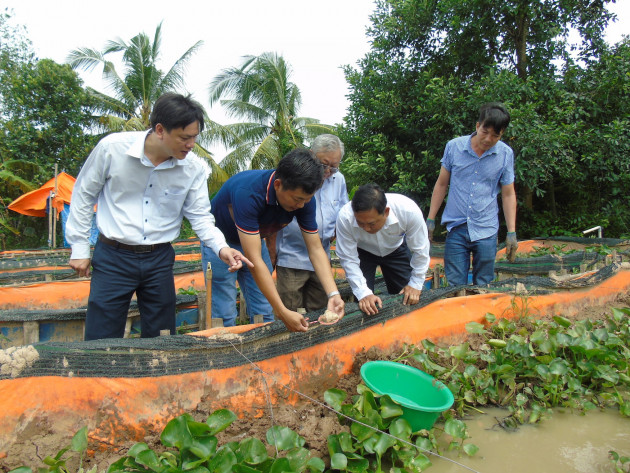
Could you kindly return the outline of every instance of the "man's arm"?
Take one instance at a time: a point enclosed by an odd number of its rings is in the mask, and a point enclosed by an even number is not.
[[[512,263],[515,261],[518,247],[518,243],[516,235],[516,221],[517,201],[513,182],[512,184],[503,185],[501,189],[502,197],[503,209],[508,232],[506,236],[506,255],[509,262]]]
[[[513,184],[503,185],[501,188],[503,210],[506,222],[508,232],[516,232],[516,226],[517,200],[514,186],[514,182]]]
[[[404,295],[403,300],[403,304],[414,304],[419,302],[420,294],[424,286],[425,278],[430,262],[430,245],[427,233],[427,229],[420,209],[414,204],[414,212],[408,216],[405,231],[407,244],[411,254],[411,258],[410,263],[412,270],[409,282],[400,293]]]
[[[94,212],[94,206],[105,184],[108,165],[106,157],[106,151],[103,144],[99,143],[90,154],[82,168],[73,189],[71,206],[65,232],[66,239],[72,250],[69,262],[70,267],[76,271],[79,277],[88,277],[90,273],[90,245],[89,240]]]
[[[262,247],[262,243],[260,235],[248,235],[239,231],[239,238],[245,255],[254,265],[250,270],[258,287],[262,293],[269,302],[277,315],[284,323],[289,331],[306,331],[308,328],[308,323],[301,314],[290,310],[282,303],[271,274],[268,269],[262,257],[261,251]]]
[[[306,247],[309,254],[309,258],[313,266],[315,272],[327,295],[336,292],[338,293],[328,299],[328,309],[338,314],[340,318],[344,316],[344,308],[345,304],[342,299],[339,293],[332,274],[332,270],[328,256],[324,250],[318,235],[310,233],[302,232]]]
[[[446,168],[442,166],[437,180],[434,186],[430,206],[429,212],[427,215],[427,220],[429,220],[428,231],[428,236],[430,241],[433,241],[433,232],[435,227],[434,220],[444,200],[447,193],[450,181],[450,172]]]
[[[346,275],[348,281],[355,296],[359,302],[359,309],[370,315],[378,313],[378,308],[382,306],[382,301],[378,296],[374,295],[372,291],[368,286],[365,278],[360,268],[360,262],[357,247],[357,242],[352,233],[350,221],[355,216],[349,217],[349,214],[343,215],[344,209],[341,210],[337,220],[337,238],[336,251]],[[348,207],[343,207],[347,211]]]

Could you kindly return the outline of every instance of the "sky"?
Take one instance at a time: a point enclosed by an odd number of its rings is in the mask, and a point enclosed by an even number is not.
[[[349,103],[346,96],[349,92],[342,69],[344,65],[354,65],[370,50],[366,31],[375,5],[373,0],[321,0],[314,2],[299,0],[190,0],[181,4],[172,1],[112,0],[96,2],[89,0],[0,0],[0,12],[6,7],[13,10],[14,23],[25,26],[37,56],[64,63],[70,51],[84,46],[101,51],[107,40],[119,38],[127,41],[142,31],[152,38],[158,24],[162,21],[162,59],[158,66],[163,70],[170,68],[176,59],[198,40],[205,42],[202,47],[192,58],[187,68],[186,84],[188,92],[205,107],[211,119],[223,124],[236,121],[227,117],[219,105],[209,106],[207,88],[212,79],[224,69],[239,66],[244,55],[257,55],[269,51],[281,54],[293,69],[292,79],[302,92],[301,116],[319,119],[322,123],[331,124],[342,123]],[[619,41],[630,22],[630,0],[619,0],[609,8],[621,19],[607,29],[607,39],[612,43]],[[101,81],[101,70],[90,73],[80,72],[85,84],[106,93],[111,93]]]
[[[186,1],[180,4],[171,1],[111,0],[99,2],[87,0],[0,0],[0,9],[13,8],[13,23],[25,26],[37,56],[64,63],[69,52],[80,47],[88,47],[101,51],[108,40],[120,38],[126,41],[143,31],[152,39],[157,26],[162,20],[162,59],[159,67],[166,72],[189,47],[201,39],[205,44],[192,57],[186,70],[186,87],[207,110],[211,118],[223,124],[229,123],[219,105],[209,107],[207,87],[212,79],[224,69],[239,66],[243,56],[272,52],[282,55],[293,69],[292,79],[302,92],[301,116],[315,118],[326,124],[341,123],[346,113],[348,90],[341,65],[354,65],[370,48],[365,32],[375,5],[372,0],[320,0],[314,3],[297,0],[226,0]],[[90,74],[79,72],[87,85],[107,93],[101,81],[101,70]]]

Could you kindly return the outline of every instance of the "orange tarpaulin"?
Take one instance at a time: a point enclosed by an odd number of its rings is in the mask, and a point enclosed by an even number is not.
[[[47,213],[48,200],[51,192],[55,193],[55,178],[52,178],[39,188],[23,195],[8,205],[9,209],[19,213],[31,216],[45,217]],[[57,177],[57,189],[55,197],[53,199],[53,206],[58,212],[62,211],[65,203],[70,203],[73,189],[76,179],[65,172],[60,172]]]

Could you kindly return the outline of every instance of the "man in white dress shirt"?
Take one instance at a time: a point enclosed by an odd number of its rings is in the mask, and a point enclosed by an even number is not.
[[[84,164],[75,184],[66,231],[66,238],[72,249],[69,265],[83,278],[92,274],[85,329],[85,340],[123,337],[131,298],[136,292],[141,318],[141,337],[158,337],[161,330],[168,330],[175,334],[175,307],[176,299],[173,274],[174,252],[170,242],[178,237],[183,217],[187,218],[200,239],[215,252],[235,272],[244,264],[252,265],[240,252],[229,247],[223,235],[215,226],[210,207],[205,171],[198,157],[191,152],[204,125],[203,107],[188,97],[168,92],[156,101],[150,117],[151,129],[145,132],[125,132],[108,135],[99,142]],[[100,235],[91,260],[89,240],[91,222],[95,204],[97,208],[96,219]]]
[[[382,299],[373,293],[377,265],[380,266],[389,294],[403,294],[403,303],[411,305],[418,303],[429,265],[429,243],[426,225],[421,211],[414,201],[400,194],[386,193],[376,184],[367,184],[360,187],[355,193],[352,200],[342,208],[337,219],[337,253],[353,292],[359,303],[359,308],[368,315],[376,314],[382,306]]]
[[[273,239],[268,239],[272,261],[276,264],[277,290],[285,306],[294,311],[300,308],[305,308],[307,312],[325,308],[328,301],[327,295],[313,268],[301,231],[295,219],[275,235],[276,246],[273,245]],[[316,217],[319,235],[324,249],[329,257],[331,242],[335,235],[335,223],[340,208],[348,202],[348,197],[345,178],[338,169],[344,153],[344,145],[337,136],[330,134],[323,134],[316,137],[311,145],[311,149],[324,168],[324,180],[321,188],[314,193],[317,206]],[[278,254],[274,262],[274,253]]]

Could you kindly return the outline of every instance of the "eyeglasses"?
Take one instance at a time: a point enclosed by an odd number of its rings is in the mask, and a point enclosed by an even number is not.
[[[322,164],[322,166],[325,172],[327,171],[331,173],[329,174],[334,174],[339,171],[339,169],[338,167],[334,167],[324,164]]]

